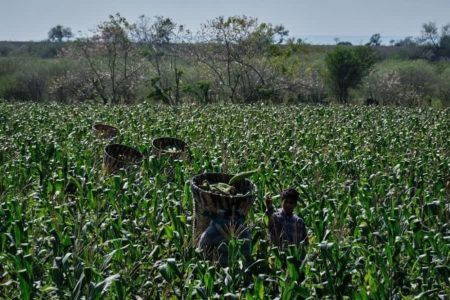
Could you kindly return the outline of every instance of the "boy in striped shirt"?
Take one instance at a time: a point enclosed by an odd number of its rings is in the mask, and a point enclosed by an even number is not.
[[[299,217],[293,213],[295,207],[300,199],[299,194],[294,188],[289,188],[281,192],[282,208],[277,211],[274,210],[272,200],[270,196],[266,196],[265,202],[267,210],[265,212],[269,219],[269,231],[271,242],[284,250],[289,244],[299,244],[308,245],[307,229],[302,218]]]

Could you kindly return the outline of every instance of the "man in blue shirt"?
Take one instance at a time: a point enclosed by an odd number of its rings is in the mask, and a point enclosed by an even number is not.
[[[232,213],[229,211],[219,211],[212,219],[208,227],[202,234],[199,239],[197,247],[204,250],[206,255],[206,258],[210,260],[217,260],[222,267],[228,266],[228,241],[234,237],[243,240],[243,244],[241,248],[242,253],[247,259],[250,255],[250,246],[251,236],[245,224],[245,219],[242,214],[236,212]]]

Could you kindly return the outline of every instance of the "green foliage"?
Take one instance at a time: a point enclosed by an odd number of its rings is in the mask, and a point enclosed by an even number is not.
[[[442,26],[440,32],[437,26],[434,22],[423,23],[421,35],[418,40],[424,48],[424,52],[423,57],[429,59],[433,60],[437,60],[441,58],[450,58],[450,23],[446,25]]]
[[[185,89],[187,85],[182,83],[181,77],[184,71],[178,66],[183,56],[183,49],[179,46],[184,43],[189,31],[185,31],[183,26],[179,26],[170,19],[161,16],[157,16],[152,19],[142,15],[137,22],[131,26],[131,35],[133,39],[139,46],[143,55],[151,64],[156,75],[151,77],[158,78],[157,82],[151,81],[151,97],[161,100],[168,104],[177,105],[181,104],[181,99],[182,85]]]
[[[441,35],[439,44],[440,46],[438,51],[438,55],[442,57],[445,57],[450,58],[450,34],[448,35],[442,36]]]
[[[370,37],[369,42],[365,45],[370,46],[380,46],[382,42],[380,33],[375,33]]]
[[[425,60],[409,61],[401,61],[393,60],[383,62],[376,65],[371,73],[364,79],[363,88],[366,98],[371,98],[376,100],[382,104],[393,105],[416,106],[430,106],[431,102],[433,98],[446,98],[438,93],[450,85],[445,80],[441,80],[442,76],[439,75],[438,68]]]
[[[368,47],[350,47],[338,46],[326,54],[325,61],[327,69],[327,78],[332,89],[337,99],[341,103],[348,103],[348,90],[351,88],[355,88],[369,71],[377,59],[374,51]]]
[[[4,42],[0,42],[0,57],[5,57],[7,56],[13,51],[14,47],[12,44],[13,43]]]
[[[50,60],[27,58],[17,59],[19,58],[0,58],[0,97],[11,101],[15,100],[20,101],[38,101],[53,100],[50,96],[50,81],[54,78],[64,73],[69,68],[70,63],[64,60]]]
[[[86,86],[82,87],[90,90],[94,90],[97,97],[101,99],[104,104],[119,104],[130,103],[135,100],[134,94],[135,90],[141,79],[141,71],[144,65],[140,63],[142,58],[135,49],[136,45],[131,40],[131,31],[133,27],[126,19],[119,14],[114,15],[110,15],[109,20],[102,23],[97,26],[92,36],[88,38],[79,38],[74,45],[63,52],[64,57],[74,60],[76,64],[84,68],[84,75],[87,79]],[[75,78],[79,82],[83,82],[82,78]],[[63,85],[65,80],[59,80]]]
[[[183,106],[177,109],[145,103],[134,106],[118,106],[13,104],[0,102],[0,295],[5,298],[37,298],[110,299],[199,298],[292,299],[300,296],[311,299],[324,298],[445,298],[449,293],[450,242],[447,180],[450,173],[450,131],[450,110],[442,110],[377,107],[229,105]],[[250,177],[258,188],[258,197],[248,216],[247,223],[251,230],[251,260],[244,264],[236,239],[230,242],[230,267],[222,268],[207,261],[192,246],[192,199],[187,180],[203,171],[227,171],[236,173],[257,168],[262,171]],[[99,121],[115,125],[122,131],[116,142],[134,146],[147,153],[153,137],[176,136],[188,142],[192,152],[192,164],[174,162],[174,181],[168,181],[163,172],[168,162],[148,155],[139,169],[105,177],[102,173],[101,163],[105,141],[95,139],[91,132],[92,123]],[[265,192],[276,194],[288,186],[299,187],[302,203],[296,208],[310,229],[310,245],[307,249],[294,247],[281,251],[271,246],[267,240],[263,199]]]
[[[63,47],[71,43],[70,42],[58,43],[53,43],[48,41],[38,42],[20,42],[0,41],[0,57],[22,57],[39,59],[40,58],[55,58]]]
[[[438,91],[439,95],[438,97],[444,107],[450,107],[450,66],[449,66],[443,70],[439,75],[439,84]]]
[[[288,32],[283,26],[266,23],[259,23],[257,19],[243,15],[225,18],[221,16],[206,22],[195,36],[195,42],[200,44],[192,46],[189,50],[193,58],[205,68],[209,80],[213,78],[214,89],[220,90],[222,100],[232,102],[244,102],[251,103],[259,100],[278,99],[277,91],[280,79],[271,67],[270,59],[278,53],[278,44],[282,43]]]
[[[424,24],[421,40],[408,37],[391,47],[381,46],[381,36],[376,32],[366,46],[352,46],[347,42],[337,42],[338,46],[326,46],[308,45],[302,41],[288,38],[288,30],[281,25],[260,22],[255,18],[244,16],[220,17],[207,21],[195,35],[169,18],[160,16],[148,18],[143,15],[135,23],[131,23],[118,13],[94,28],[93,35],[71,42],[65,37],[70,30],[59,25],[51,29],[51,40],[65,42],[0,42],[0,55],[12,60],[0,60],[0,97],[10,100],[56,101],[67,103],[83,102],[111,104],[128,104],[140,102],[146,99],[167,104],[230,102],[241,103],[307,103],[322,104],[332,102],[333,96],[339,103],[362,102],[363,95],[367,98],[383,98],[380,103],[412,106],[423,105],[446,106],[448,102],[448,82],[442,70],[432,71],[426,63],[409,61],[413,59],[425,58],[443,66],[450,50],[450,24],[439,29],[433,22]],[[406,61],[397,69],[385,70],[384,63],[376,64],[381,57],[385,59],[402,59]],[[61,61],[60,57],[65,58],[66,69],[53,70]],[[374,65],[376,70],[361,84]],[[55,58],[44,62],[39,58]]]
[[[53,42],[57,42],[61,43],[64,39],[68,40],[73,37],[73,33],[69,27],[65,27],[61,25],[57,25],[54,27],[52,27],[48,33],[48,37],[49,41]]]
[[[152,90],[148,96],[148,98],[157,102],[159,101],[163,103],[168,105],[171,104],[170,91],[170,87],[165,88],[161,87],[160,81],[160,77],[155,77],[150,80],[151,84]]]
[[[150,47],[146,50],[153,51],[151,50],[158,51],[158,46],[166,45],[170,43],[174,39],[177,25],[170,18],[166,18],[161,16],[157,16],[153,19],[149,18],[144,15],[141,15],[136,23],[131,25],[132,35],[133,39],[137,42],[145,45]]]
[[[214,101],[213,100],[211,96],[211,85],[212,85],[210,81],[201,80],[196,82],[192,85],[188,84],[184,84],[182,87],[182,91],[186,94],[188,98],[192,97],[195,101],[191,101],[194,102],[198,102],[203,105],[210,104]]]

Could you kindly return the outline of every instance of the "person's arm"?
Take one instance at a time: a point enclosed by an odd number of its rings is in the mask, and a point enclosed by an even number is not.
[[[279,240],[273,216],[275,211],[273,206],[273,202],[271,197],[268,195],[265,196],[265,201],[266,209],[265,214],[268,218],[268,228],[271,241],[275,243],[276,244],[278,244]]]
[[[269,217],[269,221],[270,220],[274,212],[272,197],[271,199],[270,195],[266,195],[265,198],[265,203],[266,209],[265,214]]]

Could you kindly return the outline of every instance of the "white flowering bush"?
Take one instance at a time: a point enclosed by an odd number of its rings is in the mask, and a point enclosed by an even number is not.
[[[421,100],[421,95],[418,93],[413,85],[406,84],[402,84],[400,75],[398,71],[391,71],[383,73],[374,71],[364,81],[363,87],[365,95],[367,99],[372,99],[383,105],[396,105],[417,106]]]
[[[407,62],[388,62],[380,64],[363,80],[362,87],[363,93],[366,99],[372,99],[383,105],[390,105],[415,106],[430,105],[432,98],[438,96],[439,86],[439,78],[435,69],[430,64],[423,61],[409,61]]]

